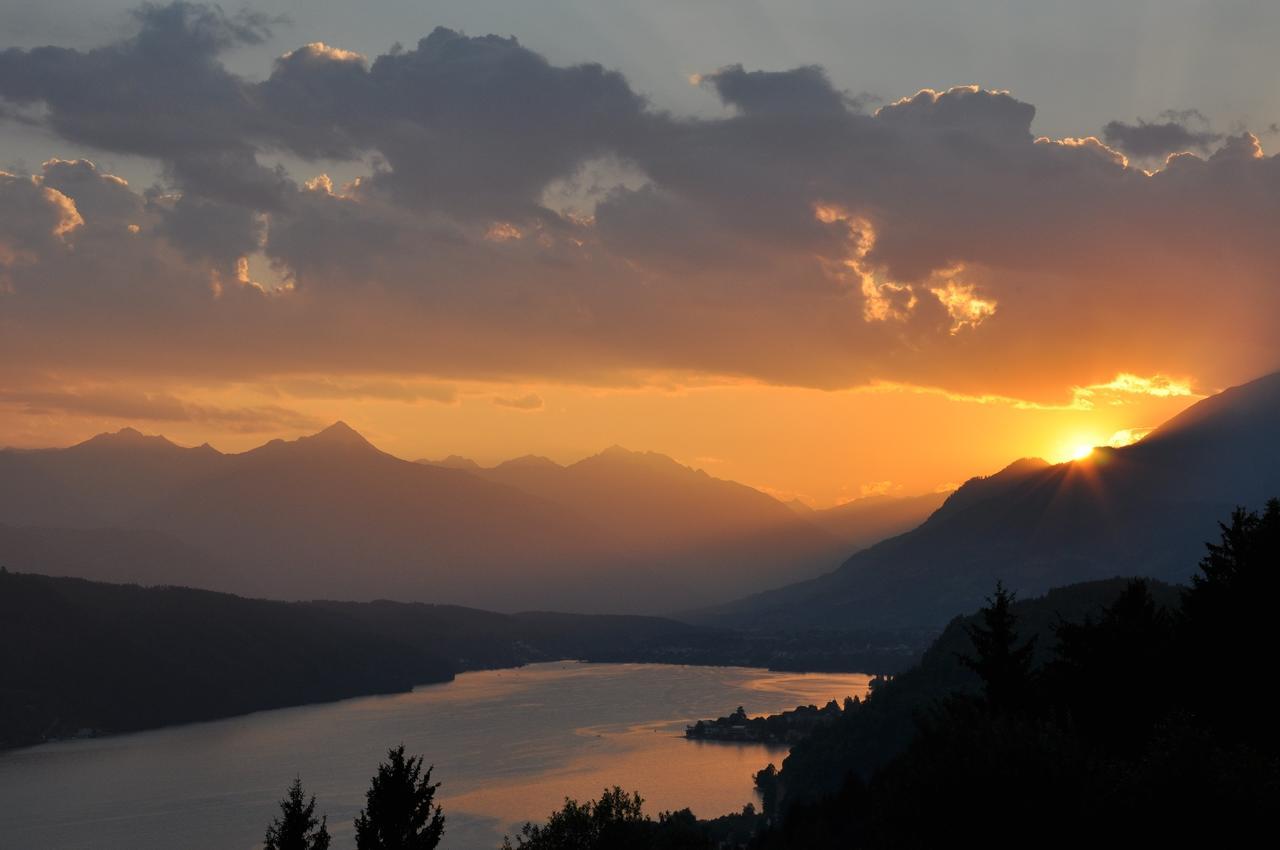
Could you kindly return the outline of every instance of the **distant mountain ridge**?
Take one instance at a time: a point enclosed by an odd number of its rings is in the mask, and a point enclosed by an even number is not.
[[[664,454],[652,452],[636,452],[614,445],[595,455],[565,466],[539,455],[523,455],[486,468],[468,458],[452,455],[439,461],[421,460],[417,462],[448,468],[467,469],[475,474],[567,505],[587,516],[599,511],[601,493],[592,486],[593,468],[606,477],[614,464],[633,470],[644,470],[651,482],[663,476],[681,477],[700,486],[719,487],[722,494],[732,494],[737,500],[735,517],[741,524],[758,526],[791,526],[791,516],[777,509],[779,504],[790,509],[792,514],[823,530],[846,554],[919,525],[946,499],[946,492],[929,493],[917,496],[875,496],[863,498],[830,508],[814,509],[797,500],[783,503],[755,489],[684,466]],[[661,508],[683,523],[696,516],[700,505],[670,503],[658,492],[648,507]],[[697,530],[707,537],[741,534],[731,521],[719,532],[705,526]],[[632,509],[639,497],[634,494],[628,498]],[[608,528],[612,523],[606,519],[602,524]]]
[[[538,457],[518,458],[488,470],[457,456],[442,464],[410,463],[381,451],[340,421],[316,434],[289,441],[275,440],[239,454],[224,454],[206,445],[190,449],[128,428],[63,449],[0,450],[0,565],[97,579],[185,585],[273,598],[384,598],[453,603],[509,610],[532,607],[618,613],[660,612],[714,602],[819,574],[844,558],[852,548],[845,539],[802,517],[765,493],[688,468],[657,452],[632,452],[617,446],[566,467]]]
[[[898,496],[880,495],[863,497],[834,507],[819,509],[806,508],[802,515],[847,543],[853,552],[917,527],[945,502],[950,491],[940,491],[913,496]]]
[[[999,578],[1018,593],[1035,595],[1064,584],[1107,578],[1123,572],[1174,582],[1184,582],[1203,551],[1203,542],[1216,537],[1217,523],[1239,504],[1257,509],[1269,497],[1280,494],[1280,372],[1206,398],[1152,432],[1146,439],[1125,448],[1098,448],[1086,459],[1052,465],[1038,459],[1022,459],[991,476],[966,481],[922,526],[852,555],[839,569],[818,578],[752,596],[706,613],[706,619],[730,626],[868,628],[941,626],[957,611],[976,608]]]

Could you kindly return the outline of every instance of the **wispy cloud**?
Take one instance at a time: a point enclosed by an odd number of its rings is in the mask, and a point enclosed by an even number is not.
[[[367,399],[399,401],[412,403],[425,401],[446,404],[456,404],[459,399],[459,390],[455,385],[433,381],[362,378],[337,379],[325,377],[298,376],[276,379],[272,385],[284,394],[305,399],[360,400]]]
[[[541,411],[545,406],[542,398],[534,392],[524,395],[512,397],[496,396],[492,399],[493,404],[497,406],[527,412]]]
[[[877,381],[859,391],[868,392],[900,392],[941,396],[953,401],[976,404],[1005,406],[1019,410],[1082,411],[1095,409],[1099,404],[1122,405],[1143,397],[1167,398],[1184,397],[1192,400],[1205,397],[1202,393],[1194,392],[1190,379],[1175,379],[1161,375],[1144,377],[1128,373],[1119,373],[1111,381],[1070,388],[1068,398],[1060,402],[1043,402],[996,394],[976,394],[955,392],[941,388],[895,382]]]
[[[165,392],[146,393],[123,388],[97,388],[84,390],[30,390],[0,391],[0,406],[8,407],[26,415],[41,415],[57,413],[119,420],[125,422],[185,422],[198,423],[225,430],[247,433],[263,433],[286,429],[311,429],[323,424],[320,419],[298,411],[275,405],[259,405],[234,407],[210,405],[192,402]]]

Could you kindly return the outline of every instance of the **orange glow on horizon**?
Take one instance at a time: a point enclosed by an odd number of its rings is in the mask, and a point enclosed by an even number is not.
[[[647,381],[637,386],[612,388],[546,383],[453,382],[371,374],[363,377],[283,378],[251,384],[135,391],[92,385],[66,387],[60,411],[47,398],[19,415],[0,417],[0,445],[31,447],[67,445],[126,425],[191,446],[207,442],[224,451],[245,451],[276,437],[293,439],[343,419],[383,451],[408,460],[464,455],[487,467],[526,454],[542,455],[567,465],[614,445],[662,453],[713,476],[753,486],[784,501],[795,500],[825,508],[875,493],[906,497],[951,488],[973,476],[990,475],[1020,457],[1040,457],[1055,463],[1087,456],[1086,447],[1127,445],[1196,401],[1196,396],[1095,389],[1085,405],[1066,392],[1063,404],[1036,403],[996,396],[968,396],[913,386],[877,384],[858,389],[832,391],[728,381],[703,383]]]

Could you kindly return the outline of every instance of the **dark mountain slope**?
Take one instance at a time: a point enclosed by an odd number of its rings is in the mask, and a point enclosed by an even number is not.
[[[711,618],[723,623],[760,626],[883,627],[940,625],[955,611],[976,607],[998,578],[1022,595],[1041,593],[1053,586],[1107,577],[1123,571],[1170,581],[1185,581],[1203,540],[1213,537],[1217,521],[1240,503],[1256,508],[1280,487],[1280,374],[1266,377],[1202,401],[1137,444],[1121,449],[1100,448],[1083,460],[1054,465],[1035,460],[1017,462],[996,475],[967,482],[919,528],[855,554],[837,570],[816,580],[757,595],[714,612]]]

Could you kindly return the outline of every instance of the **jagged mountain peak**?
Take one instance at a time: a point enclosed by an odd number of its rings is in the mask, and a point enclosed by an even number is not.
[[[104,432],[78,444],[72,448],[96,448],[113,449],[136,448],[181,448],[162,435],[146,435],[134,428],[126,426],[114,432]]]
[[[503,462],[496,468],[513,469],[560,469],[564,467],[545,456],[526,454]]]
[[[330,443],[351,443],[368,445],[368,441],[358,432],[342,420],[338,420],[329,426],[309,437],[308,439]]]

